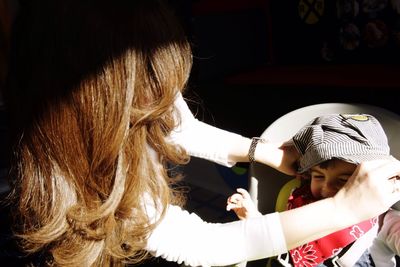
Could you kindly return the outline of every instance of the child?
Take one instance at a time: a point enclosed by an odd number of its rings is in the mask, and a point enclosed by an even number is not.
[[[323,115],[316,118],[297,132],[291,140],[301,155],[298,164],[298,171],[301,181],[301,186],[293,191],[288,200],[287,208],[291,209],[305,205],[320,199],[334,196],[344,185],[362,161],[390,158],[389,149],[386,135],[381,125],[373,116],[366,114],[349,115],[341,114]],[[373,218],[329,235],[289,251],[290,259],[283,260],[281,255],[279,261],[283,264],[289,266],[289,262],[295,266],[322,266],[331,265],[336,266],[336,261],[342,266],[368,266],[372,264],[371,258],[366,250],[371,244],[377,230],[377,219]],[[260,216],[247,191],[239,188],[237,193],[228,198],[227,210],[234,210],[239,219]],[[358,239],[358,252],[351,250],[346,253],[353,245]],[[352,257],[348,258],[351,253]]]
[[[369,249],[373,260],[376,266],[383,267],[393,267],[397,266],[399,258],[395,259],[395,255],[400,255],[400,211],[395,209],[391,209],[384,215],[382,225],[379,232],[377,236],[374,240],[372,245]]]

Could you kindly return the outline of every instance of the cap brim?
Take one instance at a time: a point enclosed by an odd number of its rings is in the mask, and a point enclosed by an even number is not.
[[[386,160],[393,159],[393,155],[379,155],[363,154],[361,155],[344,155],[346,156],[341,155],[339,156],[333,155],[328,158],[321,158],[314,162],[310,163],[305,166],[299,166],[298,171],[298,173],[303,173],[310,169],[312,167],[328,160],[337,159],[345,161],[351,163],[355,164],[359,164],[366,161],[377,160]]]

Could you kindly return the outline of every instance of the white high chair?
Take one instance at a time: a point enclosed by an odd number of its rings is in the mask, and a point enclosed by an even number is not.
[[[400,115],[383,108],[376,106],[364,104],[327,103],[312,105],[297,109],[286,114],[276,120],[262,133],[261,137],[271,141],[283,142],[288,140],[303,126],[315,117],[326,114],[335,113],[345,113],[349,114],[360,113],[365,113],[375,116],[381,123],[387,135],[392,155],[400,160]],[[271,213],[277,210],[280,203],[277,204],[278,196],[282,200],[282,194],[279,195],[280,190],[289,191],[287,187],[296,186],[292,183],[293,177],[281,173],[272,168],[262,164],[256,163],[252,163],[249,169],[249,192],[253,200],[262,214]],[[266,261],[262,260],[258,261],[248,262],[246,266],[252,266],[256,267],[261,266],[266,267]]]
[[[391,153],[395,157],[400,159],[400,115],[383,108],[377,106],[362,104],[327,103],[312,105],[297,109],[286,114],[276,120],[262,133],[261,137],[271,141],[287,141],[303,126],[315,117],[326,114],[335,113],[366,113],[375,116],[381,123],[387,135]],[[274,212],[278,193],[284,184],[294,177],[285,175],[265,165],[255,163],[250,165],[249,176],[249,192],[253,200],[257,205],[262,214]]]

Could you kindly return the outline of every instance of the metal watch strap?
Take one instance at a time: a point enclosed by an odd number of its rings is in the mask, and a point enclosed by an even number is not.
[[[254,163],[255,161],[255,160],[254,156],[255,152],[258,142],[264,142],[264,139],[259,137],[253,137],[249,148],[248,155],[249,163]]]

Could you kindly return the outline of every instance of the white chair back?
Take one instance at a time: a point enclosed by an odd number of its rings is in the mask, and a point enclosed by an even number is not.
[[[287,141],[303,126],[315,117],[326,114],[337,113],[345,113],[349,114],[364,113],[375,116],[381,123],[387,135],[392,155],[400,160],[400,115],[383,108],[371,105],[363,104],[329,103],[311,105],[297,109],[286,114],[276,120],[262,133],[261,137],[273,141]],[[249,191],[252,198],[256,203],[261,213],[267,213],[274,212],[277,196],[281,187],[293,177],[285,175],[267,166],[256,163],[250,165],[249,174]]]

